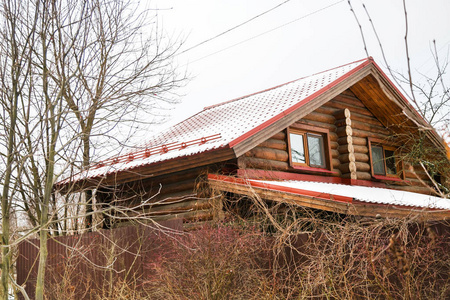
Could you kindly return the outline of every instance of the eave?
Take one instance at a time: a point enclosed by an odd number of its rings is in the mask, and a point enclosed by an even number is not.
[[[112,172],[104,176],[93,177],[86,180],[79,180],[73,183],[55,184],[55,189],[62,193],[76,192],[88,189],[96,189],[103,186],[113,186],[129,182],[142,180],[198,167],[206,166],[234,159],[236,158],[232,149],[225,147],[223,148],[217,149],[185,157],[178,157],[173,159],[147,165],[141,166],[124,171]]]
[[[448,220],[450,217],[450,210],[443,210],[409,207],[394,205],[373,204],[359,201],[355,199],[332,194],[305,190],[293,190],[288,188],[284,189],[276,185],[264,184],[260,184],[250,180],[238,178],[208,174],[208,182],[212,190],[216,192],[233,193],[239,195],[246,196],[252,199],[259,198],[265,200],[308,208],[317,209],[336,213],[348,215],[368,217],[397,218],[415,217],[423,221],[438,220]]]

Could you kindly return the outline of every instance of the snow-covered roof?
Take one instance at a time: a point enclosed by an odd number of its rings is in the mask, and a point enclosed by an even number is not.
[[[327,206],[334,209],[334,206],[329,203],[343,203],[345,207],[350,204],[359,205],[378,205],[404,209],[408,210],[412,209],[416,210],[435,211],[433,210],[448,212],[450,217],[450,199],[406,191],[375,187],[363,186],[311,181],[289,180],[261,180],[241,177],[237,177],[214,174],[208,174],[208,180],[213,188],[247,195],[252,193],[274,200],[288,201],[290,195],[292,195],[292,200],[299,205],[304,205],[308,207],[315,207],[310,205],[315,201],[324,201],[321,209]],[[297,195],[306,199],[316,199],[312,202],[309,200],[295,202]],[[271,193],[266,194],[266,192],[273,192],[285,194],[283,196]]]
[[[252,132],[275,122],[286,115],[291,109],[296,109],[327,90],[340,80],[371,62],[371,58],[358,61],[293,81],[256,93],[212,106],[206,108],[202,111],[153,137],[145,144],[119,157],[109,159],[91,167],[89,170],[58,182],[59,186],[67,183],[92,178],[102,177],[119,172],[177,158],[189,156],[213,150],[227,147],[232,148]]]
[[[249,180],[249,183],[256,182],[261,184],[269,189],[275,189],[280,188],[277,190],[301,194],[304,190],[316,192],[318,196],[321,194],[328,194],[351,198],[358,201],[376,204],[381,204],[412,207],[434,209],[439,209],[450,210],[450,199],[442,198],[428,195],[405,191],[388,189],[382,188],[339,184],[319,182],[301,181],[275,181]]]

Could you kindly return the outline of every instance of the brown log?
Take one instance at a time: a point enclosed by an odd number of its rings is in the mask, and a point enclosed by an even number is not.
[[[152,205],[156,202],[160,202],[161,204],[162,205],[170,202],[179,201],[180,199],[184,199],[187,196],[191,195],[195,195],[194,188],[174,193],[163,193],[157,194],[151,193],[153,194],[146,194],[141,200],[140,198],[139,204],[143,201],[148,200]]]
[[[286,162],[276,161],[263,159],[259,158],[249,157],[239,157],[238,160],[238,165],[242,168],[254,168],[266,170],[288,170],[289,166],[290,165]]]
[[[368,139],[359,137],[353,136],[352,135],[353,143],[354,147],[356,145],[361,145],[366,146],[367,144],[367,140]]]
[[[337,142],[330,142],[330,148],[333,149],[338,149],[339,145]]]
[[[346,108],[344,109],[339,110],[334,113],[334,116],[336,120],[344,119],[348,119],[351,118],[351,114],[349,109]]]
[[[414,172],[405,167],[405,177],[408,179],[415,179],[420,178],[420,179],[429,181],[430,179],[428,175],[423,171],[422,172],[419,168],[415,168],[418,169],[414,171]]]
[[[332,149],[331,150],[331,154],[333,158],[338,158],[339,157],[339,153],[338,150]]]
[[[391,187],[399,190],[400,190],[412,192],[426,194],[431,194],[432,192],[429,187],[419,186],[394,186],[396,187]]]
[[[360,153],[356,153],[356,152],[354,153],[355,161],[360,162],[369,162],[369,160],[370,160],[368,155],[366,154]]]
[[[333,158],[332,161],[332,165],[333,169],[338,169],[338,168],[341,163],[339,159]]]
[[[362,172],[370,172],[371,168],[370,164],[363,162],[356,161],[355,163],[356,167],[356,170]]]
[[[372,177],[370,173],[366,172],[359,172],[357,171],[356,173],[358,181],[359,180],[372,180]]]
[[[322,106],[316,109],[315,112],[321,113],[324,114],[328,114],[332,115],[338,111],[340,110],[333,107],[326,106],[326,104]]]
[[[269,139],[257,146],[259,147],[263,147],[276,149],[283,150],[287,150],[287,144],[285,140],[271,139]]]
[[[388,136],[392,134],[391,133],[387,128],[369,124],[370,123],[367,123],[359,121],[353,121],[352,125],[353,129],[357,129],[362,131],[366,131],[379,134],[386,135]]]
[[[355,106],[355,107],[366,108],[365,106],[358,98],[354,97],[348,96],[342,94],[337,96],[336,96],[333,100],[337,102],[340,102],[344,104],[349,104]]]
[[[286,135],[285,131],[282,131],[278,133],[271,137],[271,139],[282,140],[286,140]]]
[[[345,135],[341,137],[339,137],[337,141],[339,145],[344,145],[353,144],[353,137],[351,136]]]
[[[356,172],[350,172],[352,173],[348,173],[342,174],[342,176],[340,177],[347,179],[357,179],[357,177]]]
[[[390,136],[368,131],[356,129],[353,129],[353,137],[357,137],[364,138],[371,137],[380,139],[385,140],[389,140]]]
[[[171,214],[153,217],[152,219],[156,221],[162,221],[174,219],[183,219],[184,222],[188,221],[199,220],[209,220],[213,219],[214,213],[210,210],[200,210],[198,211],[192,211],[181,213]]]
[[[338,136],[339,137],[348,136],[352,136],[352,127],[348,126],[344,126],[346,127],[340,127],[336,129],[336,133]]]
[[[364,122],[362,123],[370,124],[375,126],[384,127],[384,126],[378,119],[373,116],[362,115],[357,113],[353,113],[351,117],[352,120],[355,121]]]
[[[339,156],[339,161],[342,163],[355,162],[355,157],[354,153],[346,153],[348,154],[343,154]]]
[[[365,115],[372,116],[372,113],[368,110],[365,108],[358,107],[353,105],[351,105],[333,100],[327,102],[326,105],[332,107],[339,109],[343,109],[348,108],[353,116],[353,113],[359,113]]]
[[[339,141],[338,140],[338,137],[336,133],[334,132],[330,132],[329,135],[330,141],[335,142]]]
[[[335,118],[333,115],[320,113],[314,111],[307,115],[308,116],[303,117],[304,120],[314,121],[322,123],[333,124],[335,123]]]
[[[301,129],[301,125],[302,125],[306,124],[311,126],[325,128],[331,131],[336,131],[336,127],[333,121],[333,124],[319,122],[317,121],[312,121],[304,119],[302,119],[297,123],[295,123],[291,125],[291,127],[296,128],[296,124],[299,124],[300,126],[299,128]]]
[[[339,169],[340,170],[342,174],[356,172],[357,169],[355,163],[353,162],[350,162],[346,163],[340,164]]]
[[[341,154],[351,153],[355,152],[354,149],[354,147],[352,143],[348,144],[346,144],[339,146],[338,151]]]
[[[351,126],[352,124],[351,119],[349,118],[344,118],[346,119],[341,119],[336,121],[335,124],[336,127]]]
[[[287,162],[289,160],[289,156],[287,151],[270,148],[256,147],[249,151],[244,154],[245,156],[277,161]]]
[[[356,153],[360,153],[367,154],[369,151],[367,146],[357,145],[353,145],[354,149],[355,154]]]
[[[199,210],[212,208],[212,204],[210,199],[197,199],[189,200],[187,199],[183,201],[181,200],[176,201],[175,198],[172,202],[167,202],[171,204],[159,205],[155,205],[144,209],[144,212],[133,212],[132,216],[133,215],[141,214],[143,213],[148,216],[165,214],[181,212]]]
[[[434,187],[433,183],[429,180],[424,180],[420,181],[419,179],[415,178],[408,178],[407,180],[409,184],[410,185],[415,186],[428,187],[432,188]]]
[[[151,184],[153,185],[147,184],[145,186],[145,190],[153,194],[157,193],[158,191],[162,194],[173,193],[179,192],[187,190],[193,190],[195,185],[195,181],[194,179],[190,179],[188,180],[180,181],[173,183],[173,181],[170,183],[166,183],[165,181],[157,182],[159,181],[155,181]],[[161,187],[160,189],[160,185],[161,183]]]

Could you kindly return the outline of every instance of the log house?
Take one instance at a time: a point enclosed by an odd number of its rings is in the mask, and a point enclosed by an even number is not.
[[[424,121],[372,59],[368,58],[250,95],[209,107],[155,137],[141,148],[121,156],[111,158],[94,165],[88,170],[58,182],[55,187],[63,194],[93,188],[97,203],[140,208],[130,213],[130,217],[145,214],[156,220],[183,218],[187,228],[197,221],[211,220],[223,217],[222,204],[230,194],[247,196],[255,192],[264,199],[341,213],[367,216],[402,217],[418,211],[433,219],[449,218],[450,201],[432,196],[434,184],[426,170],[409,160],[407,154],[416,137],[423,136],[425,146],[435,149],[434,157],[448,163],[445,143],[433,129]],[[389,190],[403,198],[412,197],[410,202],[392,198],[384,199],[377,195]],[[105,217],[105,226],[111,226],[109,217]],[[209,193],[212,188],[215,192],[214,197]]]

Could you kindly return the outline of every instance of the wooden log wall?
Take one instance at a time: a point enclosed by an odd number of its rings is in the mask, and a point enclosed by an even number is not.
[[[392,132],[383,125],[354,94],[351,90],[347,90],[334,98],[300,120],[296,123],[329,129],[330,144],[332,161],[331,162],[332,176],[362,180],[372,180],[368,143],[368,137],[384,140],[389,140],[392,136]],[[282,131],[262,143],[238,158],[238,167],[280,171],[296,172],[300,173],[305,171],[296,170],[289,165],[289,154],[286,131]],[[407,171],[404,178],[409,184],[395,182],[383,181],[389,185],[393,184],[392,188],[424,193],[430,192],[411,171]],[[425,182],[429,183],[422,172],[418,169],[418,173]]]
[[[339,111],[335,112],[339,147],[342,177],[347,178],[355,178],[361,180],[372,180],[371,171],[368,142],[367,138],[370,137],[388,141],[392,138],[393,133],[382,124],[350,90],[347,90],[340,95],[336,97],[324,105],[320,110],[342,109]],[[421,183],[411,171],[405,173],[405,181],[408,183],[399,184],[395,182],[384,181],[392,188],[422,193],[428,193],[431,191]],[[422,178],[426,184],[430,184],[429,180],[423,177],[424,172],[421,172],[417,166],[413,168]],[[344,122],[344,114],[348,110],[350,120]],[[404,165],[405,171],[414,167]],[[355,168],[350,165],[354,158]],[[355,176],[351,173],[355,169]],[[348,144],[351,140],[352,147]],[[353,157],[350,151],[353,150]]]
[[[173,219],[182,219],[184,223],[206,221],[221,217],[221,209],[222,205],[221,201],[208,199],[204,190],[203,180],[206,173],[206,168],[197,168],[171,174],[125,184],[114,187],[105,187],[97,191],[96,199],[98,203],[103,203],[104,208],[109,205],[131,208],[136,208],[126,212],[130,218],[124,218],[124,214],[117,210],[112,213],[120,218],[112,219],[105,216],[107,227],[114,227],[127,225],[131,222],[133,218],[140,218],[141,223],[143,217],[150,218],[155,221],[163,221]],[[146,201],[146,205],[140,205]]]
[[[241,169],[250,168],[268,170],[287,171],[289,168],[289,156],[287,146],[287,136],[285,131],[283,131],[278,133],[238,158],[238,167]]]

